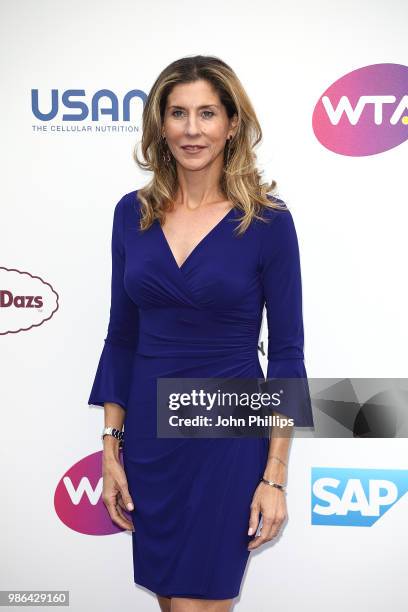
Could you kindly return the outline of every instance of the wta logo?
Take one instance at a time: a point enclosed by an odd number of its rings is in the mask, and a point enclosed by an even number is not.
[[[367,66],[348,73],[332,84],[323,94],[317,103],[313,112],[312,125],[315,136],[323,146],[336,153],[349,156],[369,156],[389,150],[403,143],[408,137],[408,66],[397,64],[386,63]]]
[[[54,501],[55,511],[62,522],[71,529],[80,533],[90,535],[109,535],[124,531],[112,521],[102,498],[103,481],[102,472],[102,451],[98,451],[80,460],[70,468],[61,478],[55,490]],[[123,510],[124,516],[131,521],[131,514]]]

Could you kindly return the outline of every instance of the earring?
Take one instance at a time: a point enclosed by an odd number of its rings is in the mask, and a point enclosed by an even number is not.
[[[167,150],[163,151],[162,156],[163,162],[167,164],[171,161],[171,156],[169,148],[167,144],[166,139],[165,137],[162,137],[163,147],[166,147],[166,149]]]

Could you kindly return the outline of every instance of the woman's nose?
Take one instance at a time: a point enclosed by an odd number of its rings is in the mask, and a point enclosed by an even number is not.
[[[191,116],[187,118],[186,127],[186,133],[190,135],[195,135],[199,133],[200,132],[198,120],[193,116]]]

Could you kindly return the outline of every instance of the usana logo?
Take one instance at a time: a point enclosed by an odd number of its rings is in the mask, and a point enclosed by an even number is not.
[[[131,102],[137,100],[141,101],[143,110],[148,95],[143,91],[138,89],[128,91],[123,97],[119,97],[116,93],[109,89],[102,89],[89,96],[84,89],[69,89],[62,91],[53,88],[45,94],[41,94],[41,102],[39,89],[31,89],[31,104],[32,112],[36,119],[43,122],[48,122],[53,120],[81,122],[87,119],[93,122],[101,121],[102,116],[108,116],[110,121],[115,122],[123,121],[127,122],[131,121],[131,106],[137,107],[137,102]]]

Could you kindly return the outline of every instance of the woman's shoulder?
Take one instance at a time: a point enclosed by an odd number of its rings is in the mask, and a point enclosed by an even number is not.
[[[267,197],[270,202],[274,204],[274,207],[270,206],[264,205],[258,214],[263,220],[258,222],[261,227],[273,225],[280,225],[281,223],[285,224],[284,218],[289,224],[292,220],[292,215],[284,200],[270,194],[267,194]],[[281,219],[278,223],[278,219]]]
[[[274,207],[269,207],[265,205],[263,208],[262,212],[270,216],[268,217],[273,218],[286,213],[290,211],[289,210],[284,200],[270,194],[266,194],[267,199],[272,203],[273,203]]]
[[[270,201],[276,204],[277,204],[283,208],[286,207],[285,201],[269,193],[267,193],[266,196]]]
[[[266,252],[270,252],[275,251],[297,241],[297,234],[295,226],[294,219],[290,210],[282,199],[272,196],[268,193],[267,198],[277,206],[273,207],[264,206],[260,216],[265,220],[257,222],[260,233],[260,238],[261,248]]]
[[[129,192],[123,195],[121,200],[122,204],[122,205],[125,209],[128,208],[132,209],[134,211],[139,209],[140,203],[137,197],[137,193],[138,191],[137,189]]]
[[[129,227],[133,227],[140,217],[140,203],[137,197],[137,189],[124,194],[117,203],[115,208],[115,212],[121,217],[124,227],[125,228]]]

